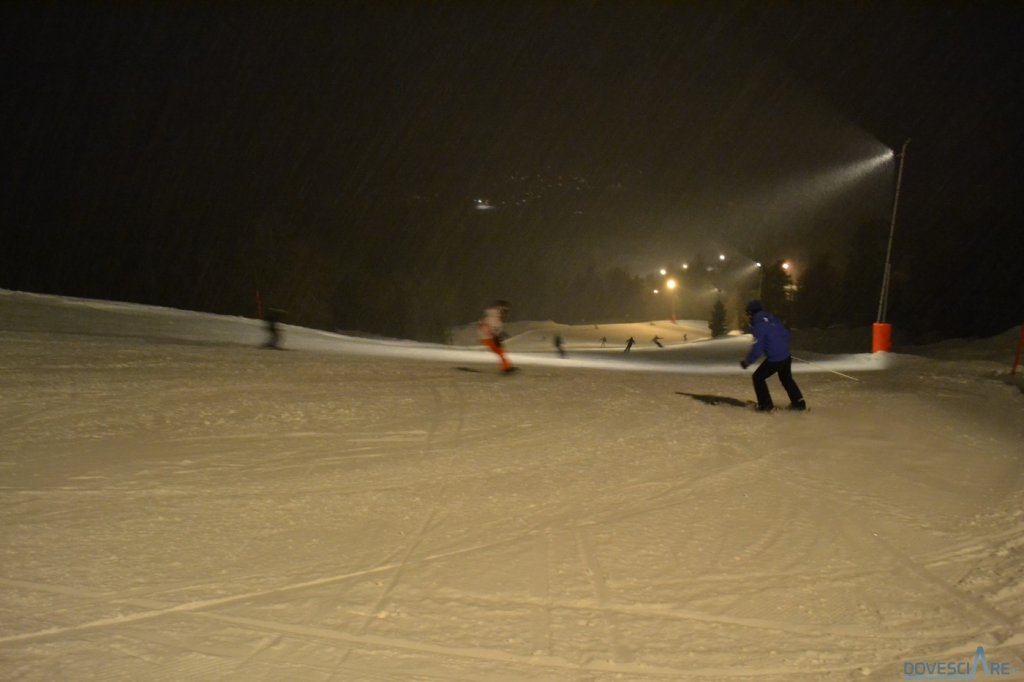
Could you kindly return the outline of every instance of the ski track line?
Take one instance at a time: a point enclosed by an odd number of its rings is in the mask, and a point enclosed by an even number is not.
[[[230,596],[175,605],[142,598],[117,599],[122,603],[139,606],[150,610],[143,613],[107,618],[77,625],[43,630],[0,638],[0,643],[17,642],[47,637],[75,631],[121,625],[181,613],[190,613],[257,598],[389,572],[414,564],[431,562],[497,547],[506,547],[531,539],[536,542],[551,529],[563,527],[566,520],[579,517],[578,513],[567,509],[520,533],[494,541],[468,547],[464,544],[449,551],[437,552],[412,560],[411,550],[407,549],[404,563],[392,562],[340,575],[325,577],[271,589]],[[668,610],[656,607],[621,605],[610,605],[605,603],[602,609],[635,615],[665,617],[807,635],[822,635],[822,629],[759,619],[722,616],[687,610]],[[0,578],[0,583],[12,587],[44,591],[82,598],[109,600],[113,596],[108,593],[93,593],[73,588]],[[829,628],[828,633],[862,637],[884,637],[876,633],[852,628]],[[561,608],[595,610],[593,605],[554,602],[542,606],[550,616],[550,608]],[[599,576],[598,569],[588,566],[592,575]],[[681,486],[675,486],[672,491],[663,491],[667,495]],[[391,590],[398,583],[392,579]]]
[[[155,666],[159,666],[161,661],[145,654],[134,651],[124,644],[114,642],[108,645],[109,648],[127,657],[142,661],[147,664]],[[104,672],[110,673],[110,670]]]
[[[616,612],[607,608],[610,602],[607,585],[599,562],[594,552],[590,527],[582,527],[573,530],[584,571],[589,577],[601,615],[605,624],[613,660],[617,664],[631,662],[632,656],[628,649],[623,645],[619,632]]]
[[[539,541],[536,533],[562,524],[574,515],[570,510],[565,513],[558,514],[525,533],[475,547],[469,548],[463,546],[454,551],[437,554],[412,561],[412,554],[428,527],[434,512],[429,515],[416,542],[408,548],[402,562],[395,564],[390,564],[348,574],[309,581],[291,586],[231,597],[195,602],[168,607],[164,606],[153,612],[122,617],[105,619],[88,624],[66,628],[58,628],[41,632],[2,638],[0,642],[19,641],[61,632],[65,632],[106,625],[132,622],[176,612],[192,613],[204,617],[221,617],[214,614],[197,613],[202,609],[243,600],[262,595],[271,594],[363,576],[389,571],[399,573],[405,568],[418,562],[435,560],[471,551],[510,544],[529,538]],[[733,463],[687,483],[671,487],[656,494],[654,498],[670,495],[693,488],[708,479],[725,475],[739,467],[754,463],[759,460],[752,460]],[[752,619],[734,619],[710,617],[706,614],[692,614],[684,617],[693,617],[699,620],[729,623],[754,627],[767,627],[774,630],[795,631],[813,635],[814,630],[788,627],[779,628],[780,624],[768,622],[756,622]],[[591,548],[581,538],[581,532],[577,530],[577,541],[584,563],[591,575],[592,581],[596,577],[600,579],[600,568],[595,559]],[[57,586],[42,586],[22,581],[0,580],[4,584],[17,587],[41,589],[71,596],[85,596],[81,591]],[[589,523],[600,521],[600,515],[605,515],[616,509],[615,505],[607,505],[605,509],[592,513],[599,517]],[[607,606],[607,589],[605,585],[603,609],[615,608]],[[574,669],[580,669],[576,664],[560,664],[555,667],[568,667]],[[637,509],[632,513],[637,514],[660,507],[656,506],[648,509]],[[595,582],[595,591],[600,597],[601,591],[600,585]],[[463,416],[461,411],[459,416],[460,432]],[[389,591],[397,584],[397,580],[393,579]],[[666,673],[672,675],[681,675],[683,671]],[[378,603],[382,604],[387,595],[386,592]],[[655,615],[664,616],[669,614],[659,611]],[[724,671],[731,675],[737,675],[736,671]],[[939,580],[932,575],[930,582]],[[352,637],[371,637],[361,634]],[[670,503],[663,506],[672,506],[678,503]],[[909,563],[914,564],[909,558],[905,558]],[[651,672],[643,667],[643,672]],[[844,634],[856,634],[845,631]],[[481,656],[470,656],[475,659]],[[428,439],[434,436],[430,433]],[[530,659],[524,659],[530,664]],[[807,671],[792,671],[807,673]]]
[[[443,397],[437,387],[432,384],[430,386],[430,392],[433,398],[434,407],[430,413],[430,420],[428,429],[425,440],[424,451],[429,451],[433,444],[436,436],[444,420],[444,402]]]
[[[428,680],[439,680],[443,682],[451,682],[453,676],[446,674],[428,673],[418,669],[415,673],[415,678],[410,677],[410,674],[396,671],[390,672],[373,669],[367,669],[364,664],[357,664],[347,663],[329,671],[325,682],[344,682],[378,680],[389,682],[409,682],[412,678],[418,682]],[[277,679],[284,679],[282,675]]]
[[[429,531],[437,512],[436,508],[427,515],[413,540],[407,547],[400,561],[395,566],[391,578],[372,608],[368,612],[363,621],[357,629],[355,634],[363,634],[377,615],[383,609],[384,605],[410,565],[412,556]]]
[[[828,637],[839,636],[891,642],[893,635],[868,626],[808,624],[775,621],[751,617],[720,615],[689,609],[652,604],[637,603],[619,604],[608,603],[603,606],[595,602],[552,599],[542,601],[532,598],[495,597],[491,595],[465,592],[454,596],[446,596],[446,601],[460,601],[497,607],[519,606],[524,607],[546,606],[552,611],[557,609],[574,612],[599,612],[603,610],[633,617],[690,621],[701,624],[715,624],[807,636],[818,639]]]
[[[104,618],[69,626],[48,628],[32,632],[0,637],[0,645],[49,637],[74,632],[133,623],[175,614],[195,612],[257,598],[281,594],[292,591],[335,583],[393,571],[400,567],[401,563],[387,563],[343,574],[319,578],[274,588],[227,596],[172,605],[140,598],[119,599],[114,601],[128,605],[137,605],[151,610],[134,614]],[[88,599],[109,599],[109,595],[92,593],[87,591],[0,578],[0,584],[16,588],[48,591]],[[440,559],[464,552],[452,552],[434,557]],[[424,562],[431,559],[418,559],[414,563]]]
[[[413,560],[411,548],[401,561],[392,561],[367,568],[271,589],[177,604],[135,596],[120,598],[109,593],[94,593],[85,590],[0,578],[0,584],[13,588],[34,590],[93,600],[111,600],[148,609],[143,612],[111,617],[77,625],[1,637],[0,644],[38,639],[72,632],[130,624],[172,614],[194,612],[229,604],[362,578],[392,571],[418,563],[425,563],[517,544],[530,540],[534,541],[548,530],[564,527],[564,521],[579,516],[578,512],[567,509],[516,534],[493,541],[467,547],[463,538],[459,546],[447,551],[437,551]],[[816,634],[813,630],[754,619],[738,619],[693,611],[649,609],[626,606],[616,607],[604,606],[627,612],[651,615],[679,617],[689,620],[804,634]],[[840,630],[841,634],[867,636],[871,634]],[[582,608],[578,605],[556,604],[560,607]],[[492,536],[488,530],[479,534],[484,537]],[[388,590],[393,590],[396,581],[392,580]]]
[[[413,554],[427,535],[440,508],[440,504],[435,504],[425,517],[413,540],[408,545],[401,559],[393,572],[389,581],[356,630],[355,635],[364,635],[372,622],[382,610],[387,601],[409,567]],[[444,421],[445,411],[445,402],[441,393],[436,387],[431,386],[435,407],[431,412],[429,429],[421,453],[425,455],[432,451],[434,440]],[[458,408],[457,413],[455,439],[457,443],[461,438],[463,419],[462,420],[463,407],[462,394],[458,391],[456,404]],[[457,448],[452,448],[444,467],[445,471],[450,471]],[[349,647],[340,657],[340,664],[345,665],[353,649]],[[442,476],[442,480],[448,480],[449,476]],[[445,486],[441,485],[442,493]]]
[[[1015,619],[1003,613],[982,599],[963,592],[950,585],[878,534],[864,527],[852,513],[846,513],[840,509],[833,512],[847,535],[860,544],[869,544],[879,547],[895,560],[902,569],[951,598],[946,604],[955,604],[961,618],[965,623],[978,622],[978,616],[982,617],[981,625],[1001,642],[1008,638],[1014,632],[1018,625]]]
[[[109,601],[149,609],[143,613],[97,620],[87,623],[0,638],[0,643],[25,641],[73,632],[132,623],[180,613],[228,619],[232,617],[203,613],[207,609],[312,586],[395,570],[399,564],[386,564],[368,570],[326,579],[320,579],[285,587],[210,600],[174,605],[164,601],[136,597],[123,599],[112,599],[110,594],[94,592],[44,584],[0,578],[0,584],[18,588],[59,594],[97,601]],[[689,609],[667,608],[655,605],[633,604],[596,604],[559,600],[513,600],[480,594],[462,593],[456,598],[505,606],[509,604],[544,607],[549,613],[554,609],[577,611],[609,611],[632,616],[666,618],[724,625],[817,637],[839,635],[871,639],[890,640],[890,634],[849,626],[827,627],[780,622],[754,618],[717,615]],[[260,621],[268,625],[273,621]]]
[[[112,598],[111,594],[94,592],[61,586],[0,577],[0,585],[12,588],[57,594],[67,596],[97,600],[107,600]]]
[[[987,557],[990,551],[990,545],[1010,543],[1024,538],[1024,530],[1016,526],[1002,531],[988,533],[982,536],[974,536],[961,542],[950,544],[930,554],[926,562],[929,567],[938,567],[952,563],[961,563]]]
[[[1001,641],[1010,636],[1018,626],[1017,621],[982,599],[963,592],[935,575],[928,567],[934,560],[926,557],[919,563],[880,535],[866,527],[855,512],[829,494],[819,497],[846,536],[856,543],[881,548],[905,571],[952,598],[946,603],[956,606],[961,618],[965,623],[977,622],[980,615],[986,628]],[[788,485],[795,485],[795,479],[811,480],[790,470],[791,474],[785,481]],[[818,490],[829,489],[820,481],[815,481]],[[977,538],[972,538],[967,545],[977,545]],[[893,510],[877,509],[877,511],[891,514]],[[961,552],[965,543],[960,542],[957,550]],[[938,555],[942,556],[945,550],[939,550]]]
[[[216,660],[205,662],[204,667],[211,668],[221,667],[225,661],[236,661],[250,656],[252,652],[252,644],[223,644],[217,646],[212,642],[206,640],[182,641],[181,635],[149,632],[136,632],[129,635],[115,635],[111,638],[117,641],[141,642],[151,645],[155,645],[160,648],[173,649],[184,652],[202,655]],[[259,642],[263,642],[268,638],[262,637]],[[156,664],[160,661],[151,661]],[[195,670],[189,670],[194,674]],[[135,655],[140,658],[145,657]]]
[[[609,504],[603,509],[587,513],[589,517],[578,525],[586,523],[593,525],[626,519],[652,512],[671,508],[691,501],[687,499],[667,500],[657,504],[650,504],[654,501],[681,493],[692,493],[702,485],[732,474],[746,467],[765,464],[769,458],[775,459],[770,453],[752,459],[744,458],[731,462],[712,471],[688,478],[685,482],[671,485],[641,501],[629,505]]]
[[[271,636],[261,638],[253,648],[251,652],[243,658],[237,661],[234,666],[236,673],[241,674],[241,669],[246,666],[254,662],[263,652],[268,650],[275,646],[282,641],[283,637],[281,633],[272,633]]]
[[[668,501],[658,505],[649,505],[650,501],[681,492],[692,492],[698,483],[712,477],[730,467],[726,467],[683,483],[670,485],[662,490],[648,497],[644,501],[627,506],[618,501],[612,501],[598,506],[594,509],[582,511],[575,505],[563,505],[563,510],[533,524],[524,534],[529,534],[550,530],[570,530],[575,527],[587,525],[595,525],[628,518],[646,513],[676,506],[682,504],[685,500]],[[742,466],[741,462],[734,466]]]
[[[465,395],[459,383],[453,378],[449,381],[457,398],[456,403],[457,409],[456,430],[455,437],[456,445],[461,445],[463,438],[466,418],[465,399]]]
[[[779,500],[776,507],[771,527],[763,531],[754,542],[736,552],[737,556],[757,557],[775,547],[782,541],[786,530],[792,527],[797,514],[793,496],[787,496]],[[796,566],[801,565],[801,558],[793,552],[789,552],[790,557],[787,562],[781,562],[781,572],[792,570]]]
[[[555,505],[551,507],[562,506],[562,511],[540,520],[518,533],[513,533],[504,537],[466,547],[466,538],[462,538],[457,545],[441,546],[430,554],[414,560],[409,557],[408,564],[437,561],[451,557],[501,547],[507,547],[534,539],[538,534],[553,530],[564,530],[574,526],[578,527],[593,525],[683,504],[687,500],[677,500],[653,506],[638,507],[620,516],[621,505],[611,502],[594,511],[581,513],[576,506]],[[752,460],[740,460],[698,477],[689,479],[686,483],[671,486],[649,498],[654,499],[683,492],[689,492],[708,480],[725,475],[736,469],[761,462],[769,456],[766,455]],[[255,596],[293,590],[320,584],[341,581],[367,574],[385,572],[402,565],[400,563],[302,583],[253,594]],[[482,538],[494,538],[491,529],[476,534]],[[240,595],[236,598],[225,598],[233,601],[246,599],[247,595]],[[436,513],[436,508],[430,514]]]
[[[601,519],[585,517],[581,521],[581,513],[575,504],[553,503],[541,509],[561,510],[535,521],[518,532],[510,533],[504,536],[467,546],[467,542],[479,538],[495,538],[493,527],[483,529],[471,536],[460,538],[458,542],[439,546],[431,554],[423,556],[421,561],[432,561],[458,555],[500,547],[508,547],[534,539],[537,535],[551,531],[570,530],[578,526],[594,525],[601,523]],[[622,506],[614,502],[608,502],[589,515],[594,516],[601,514],[611,514]],[[508,527],[505,521],[494,522],[494,527]],[[683,502],[673,502],[670,506],[674,506]]]
[[[325,628],[281,623],[273,621],[214,613],[191,613],[195,616],[299,637],[332,640],[370,648],[408,651],[435,656],[469,659],[493,663],[515,665],[530,669],[543,668],[579,672],[603,672],[620,675],[625,674],[676,680],[687,680],[697,676],[714,678],[759,677],[766,675],[783,675],[790,679],[853,670],[853,666],[842,666],[809,670],[805,668],[769,668],[758,666],[754,669],[732,668],[679,669],[633,662],[620,662],[600,660],[591,660],[580,663],[572,662],[556,656],[529,656],[498,650],[475,647],[457,647],[398,638],[363,634],[353,634]]]
[[[534,653],[549,655],[552,649],[552,642],[551,621],[552,613],[549,588],[549,567],[550,533],[545,533],[534,535],[530,592],[534,600],[531,627],[531,640]]]

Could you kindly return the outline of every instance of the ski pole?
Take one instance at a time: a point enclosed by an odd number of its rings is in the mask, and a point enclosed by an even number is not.
[[[854,381],[859,382],[860,380],[855,377],[833,370],[826,368],[825,369],[829,372],[837,375]],[[809,364],[815,364],[813,361],[807,360],[795,356],[791,356],[797,360]]]

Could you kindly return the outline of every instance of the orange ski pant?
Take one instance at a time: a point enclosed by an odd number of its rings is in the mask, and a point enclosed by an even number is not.
[[[497,354],[501,362],[502,369],[507,370],[511,368],[511,364],[506,356],[503,348],[498,340],[491,338],[482,339],[482,343],[493,352]]]

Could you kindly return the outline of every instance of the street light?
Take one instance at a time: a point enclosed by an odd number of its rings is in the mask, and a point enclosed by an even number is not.
[[[898,168],[896,184],[891,214],[890,231],[888,241],[877,319],[873,326],[872,347],[872,352],[890,352],[892,347],[891,340],[891,324],[886,322],[889,290],[891,278],[891,258],[899,197],[906,152],[910,139],[908,139],[903,143],[899,156],[900,160]]]
[[[674,291],[678,285],[675,279],[671,278],[667,280],[665,285],[667,289],[670,302],[670,312],[671,316],[670,318],[673,322],[675,321],[674,300],[675,300]]]

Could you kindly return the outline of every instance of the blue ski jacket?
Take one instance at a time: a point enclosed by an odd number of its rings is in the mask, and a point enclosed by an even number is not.
[[[776,362],[782,361],[790,356],[790,333],[779,319],[766,311],[762,310],[755,313],[751,318],[752,332],[754,340],[745,362],[752,365],[761,355],[765,355],[769,361]]]

